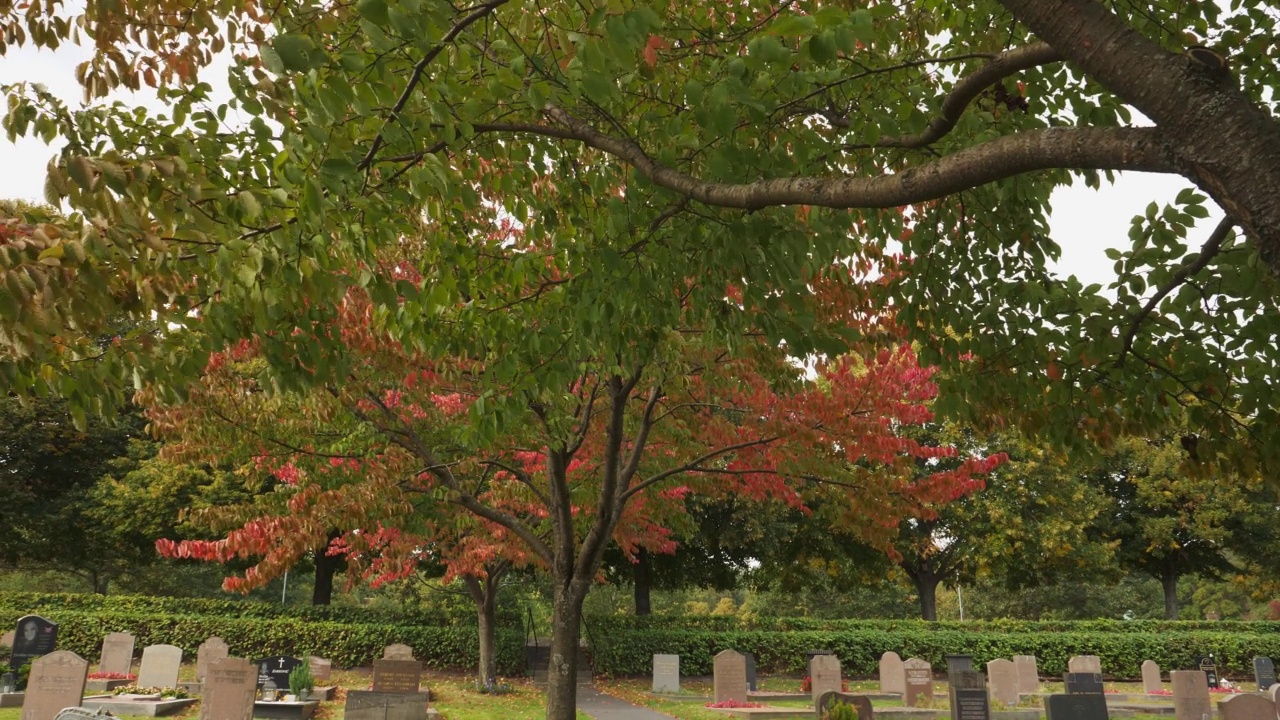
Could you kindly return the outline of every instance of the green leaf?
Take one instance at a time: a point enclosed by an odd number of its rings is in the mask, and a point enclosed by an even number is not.
[[[388,6],[386,0],[359,0],[356,6],[357,12],[364,18],[370,22],[382,27],[388,26],[389,20]]]
[[[291,33],[278,36],[270,45],[280,57],[284,70],[296,72],[309,69],[311,65],[310,53],[316,49],[312,40],[308,37],[297,34]]]

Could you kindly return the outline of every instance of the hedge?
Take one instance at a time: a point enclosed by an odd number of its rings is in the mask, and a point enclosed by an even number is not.
[[[386,622],[399,625],[407,624],[448,625],[464,622],[476,623],[475,612],[453,612],[442,610],[383,610],[346,606],[290,606],[246,600],[236,600],[60,593],[0,592],[0,610],[15,610],[24,613],[42,614],[58,610],[174,615],[210,615],[230,617],[272,619],[279,618],[350,623]],[[499,608],[498,626],[522,626],[517,607]]]
[[[793,631],[951,632],[1039,633],[1044,632],[1155,633],[1198,631],[1257,634],[1280,633],[1280,621],[1225,621],[1103,620],[1074,621],[1066,620],[1033,621],[1009,619],[929,622],[914,620],[823,619],[786,617],[753,617],[744,620],[734,616],[667,616],[663,615],[633,616],[591,616],[587,621],[592,630],[599,629],[604,632],[639,630],[681,630],[789,632]]]
[[[253,658],[284,654],[301,655],[307,652],[330,659],[338,667],[369,666],[388,643],[406,643],[414,648],[415,657],[434,668],[471,669],[478,665],[477,637],[475,624],[425,625],[342,623],[290,618],[274,618],[42,609],[41,614],[59,625],[57,647],[74,652],[92,662],[99,659],[103,637],[110,632],[125,631],[135,635],[137,649],[153,644],[170,644],[183,648],[186,659],[193,661],[199,644],[215,634],[227,642],[234,656]],[[501,627],[496,633],[498,673],[515,676],[524,670],[523,632]],[[19,617],[29,610],[0,609],[0,627],[13,627]]]
[[[1197,655],[1214,654],[1221,674],[1251,677],[1253,656],[1259,655],[1280,657],[1280,634],[1217,632],[1194,630],[1158,632],[1000,632],[960,630],[954,626],[897,630],[868,629],[815,631],[628,629],[623,622],[593,625],[588,634],[595,671],[614,676],[649,675],[653,654],[679,654],[683,675],[710,675],[714,655],[727,648],[755,654],[757,667],[765,672],[803,673],[806,650],[829,649],[840,658],[845,676],[874,676],[878,671],[878,660],[885,651],[898,652],[902,658],[919,657],[930,662],[937,672],[945,669],[946,654],[971,654],[978,665],[994,659],[1019,654],[1036,655],[1041,676],[1061,676],[1071,655],[1099,655],[1105,675],[1123,679],[1140,678],[1140,664],[1149,658],[1165,669],[1192,669]]]

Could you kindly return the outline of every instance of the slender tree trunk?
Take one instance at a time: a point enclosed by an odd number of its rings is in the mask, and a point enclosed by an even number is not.
[[[651,614],[651,600],[650,596],[651,586],[649,571],[649,559],[647,551],[641,547],[637,554],[638,561],[633,567],[635,614],[639,616],[646,616]]]
[[[481,685],[487,687],[493,685],[496,681],[496,644],[495,637],[496,615],[496,594],[493,587],[489,592],[485,592],[485,600],[477,608],[479,639],[479,678]]]
[[[1179,617],[1179,603],[1177,595],[1177,586],[1179,577],[1175,570],[1165,570],[1161,578],[1161,582],[1163,589],[1165,608],[1165,620],[1177,620]]]
[[[577,582],[565,583],[557,582],[553,597],[551,653],[547,676],[547,720],[576,720],[576,701],[577,663],[581,629],[581,610],[585,594],[576,589]]]
[[[315,579],[313,587],[312,605],[327,605],[331,604],[334,577],[340,566],[342,558],[328,555],[327,550],[331,542],[341,535],[336,531],[331,531],[328,536],[324,545],[315,551]]]

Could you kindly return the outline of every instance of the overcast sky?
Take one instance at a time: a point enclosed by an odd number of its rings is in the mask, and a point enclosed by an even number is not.
[[[1054,238],[1064,250],[1057,269],[1062,275],[1074,274],[1084,283],[1108,283],[1114,278],[1113,265],[1104,255],[1106,248],[1127,246],[1129,222],[1153,200],[1161,204],[1171,201],[1189,182],[1178,176],[1131,173],[1121,177],[1116,184],[1095,191],[1079,184],[1058,190],[1053,197],[1052,229]],[[35,50],[29,45],[23,49],[10,48],[0,60],[0,84],[26,80],[42,83],[64,99],[77,103],[82,95],[74,77],[74,67],[88,56],[87,49],[75,46],[65,46],[54,52]],[[0,198],[19,198],[34,201],[41,201],[46,164],[55,151],[37,140],[24,139],[15,144],[0,138]],[[206,69],[201,77],[215,88],[213,101],[223,103],[229,96],[225,86],[226,66],[225,60]],[[134,93],[117,93],[114,98],[132,104],[141,104],[158,111],[162,108],[153,91]],[[1222,214],[1212,206],[1213,217],[1201,221],[1200,227],[1192,232],[1187,245],[1193,248],[1199,245],[1199,236],[1207,236]]]

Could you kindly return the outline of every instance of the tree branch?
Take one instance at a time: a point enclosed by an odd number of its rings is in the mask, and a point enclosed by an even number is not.
[[[727,446],[711,451],[688,463],[659,473],[646,479],[623,494],[623,501],[655,484],[672,476],[695,470],[706,470],[698,467],[703,463],[734,451],[760,445],[765,445],[779,439],[780,435],[767,438],[763,438]]]

